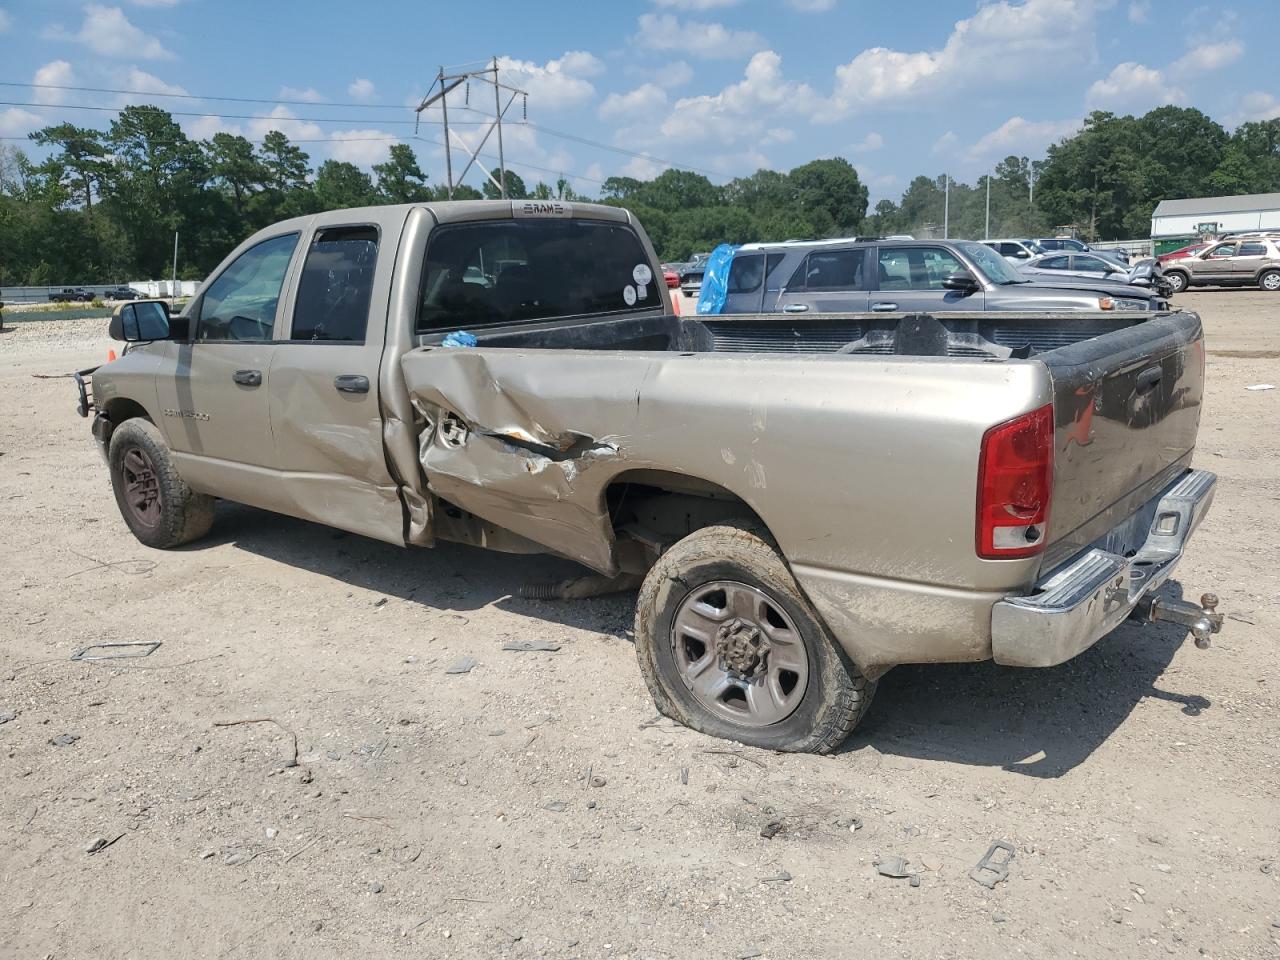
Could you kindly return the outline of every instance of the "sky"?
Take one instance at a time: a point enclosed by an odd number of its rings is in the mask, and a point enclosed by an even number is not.
[[[513,102],[502,130],[507,163],[528,183],[565,176],[575,189],[594,197],[609,175],[653,176],[670,166],[696,170],[719,182],[766,167],[785,170],[818,157],[842,156],[854,164],[876,199],[896,196],[920,173],[972,180],[1008,154],[1042,157],[1047,145],[1074,132],[1092,109],[1136,114],[1165,103],[1197,107],[1227,126],[1280,116],[1280,82],[1270,30],[1276,0],[1246,0],[1208,5],[1176,0],[914,0],[635,0],[627,3],[488,0],[484,3],[218,0],[0,0],[0,142],[22,147],[27,132],[57,121],[104,127],[123,104],[151,102],[173,111],[190,136],[204,138],[225,130],[259,140],[274,127],[302,144],[316,164],[330,157],[370,167],[397,141],[410,143],[434,183],[444,181],[444,142],[438,107],[414,114],[438,71],[473,70],[497,55],[501,81],[528,93]],[[493,88],[476,81],[449,94],[450,119],[460,140],[474,148],[487,129],[480,107],[492,110]],[[481,163],[496,166],[496,134],[482,148]],[[455,171],[468,160],[460,144],[454,151]],[[466,180],[479,187],[484,175],[472,169]]]

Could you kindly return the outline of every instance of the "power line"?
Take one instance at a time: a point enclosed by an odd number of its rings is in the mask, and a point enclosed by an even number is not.
[[[568,173],[564,171],[540,166],[523,161],[515,161],[507,160],[508,165],[523,167],[547,174],[603,185],[605,181],[579,174]],[[438,146],[445,147],[443,141],[416,136],[410,138],[423,143],[430,143]],[[494,155],[481,152],[476,155],[489,160],[497,160]]]
[[[154,91],[89,87],[13,81],[0,81],[0,87],[19,87],[79,92],[151,96],[193,100],[206,100],[241,103],[276,104],[364,109],[382,109],[403,110],[407,108],[399,105],[327,101],[310,99],[266,98],[196,95],[185,93],[162,93]]]
[[[391,136],[385,137],[337,137],[315,138],[288,138],[289,144],[310,143],[343,143],[366,142],[400,142],[402,138]],[[155,140],[149,141],[158,145],[172,146],[182,143],[197,143],[198,141],[189,138],[185,141],[173,140]],[[7,141],[29,142],[30,137],[14,136],[0,136],[0,140]],[[261,144],[266,142],[264,138],[244,138],[247,142]]]
[[[164,110],[171,116],[194,117],[212,117],[217,119],[240,120],[267,120],[296,122],[362,124],[373,122],[381,124],[397,124],[413,126],[417,121],[412,120],[380,119],[375,121],[368,118],[275,117],[268,115],[238,115],[220,114],[203,111],[176,111]],[[125,108],[74,104],[65,104],[51,105],[32,102],[0,101],[0,106],[35,107],[63,110],[68,109],[118,113]],[[460,121],[468,125],[481,125],[484,121]],[[426,120],[421,122],[437,124],[442,121]]]

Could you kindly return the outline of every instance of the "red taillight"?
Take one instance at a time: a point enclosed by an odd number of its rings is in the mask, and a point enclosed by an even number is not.
[[[1049,502],[1052,494],[1054,421],[1052,404],[991,428],[984,434],[979,462],[976,540],[977,553],[981,558],[994,559],[1028,557],[1042,552],[1046,539]]]

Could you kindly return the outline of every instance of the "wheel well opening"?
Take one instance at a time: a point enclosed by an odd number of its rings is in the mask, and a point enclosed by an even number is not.
[[[699,529],[728,521],[748,521],[767,529],[763,519],[747,503],[727,489],[712,482],[665,471],[635,470],[615,477],[606,490],[605,497],[615,536],[640,542],[660,553],[672,544]]]
[[[117,426],[129,419],[136,418],[142,418],[151,422],[151,418],[145,408],[134,400],[127,398],[115,398],[108,401],[102,412],[111,421],[113,425]]]

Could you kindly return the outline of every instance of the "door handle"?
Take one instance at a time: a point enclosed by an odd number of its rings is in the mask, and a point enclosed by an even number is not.
[[[805,312],[810,308],[805,304],[789,304],[783,307],[783,313],[800,313]]]
[[[369,378],[362,375],[338,375],[334,381],[334,386],[340,392],[358,394],[368,393],[370,388]]]
[[[898,304],[889,302],[880,302],[872,305],[870,309],[874,312],[894,312],[898,310]]]
[[[256,387],[262,385],[262,375],[260,370],[236,370],[233,375],[233,379],[235,383],[252,387]]]

